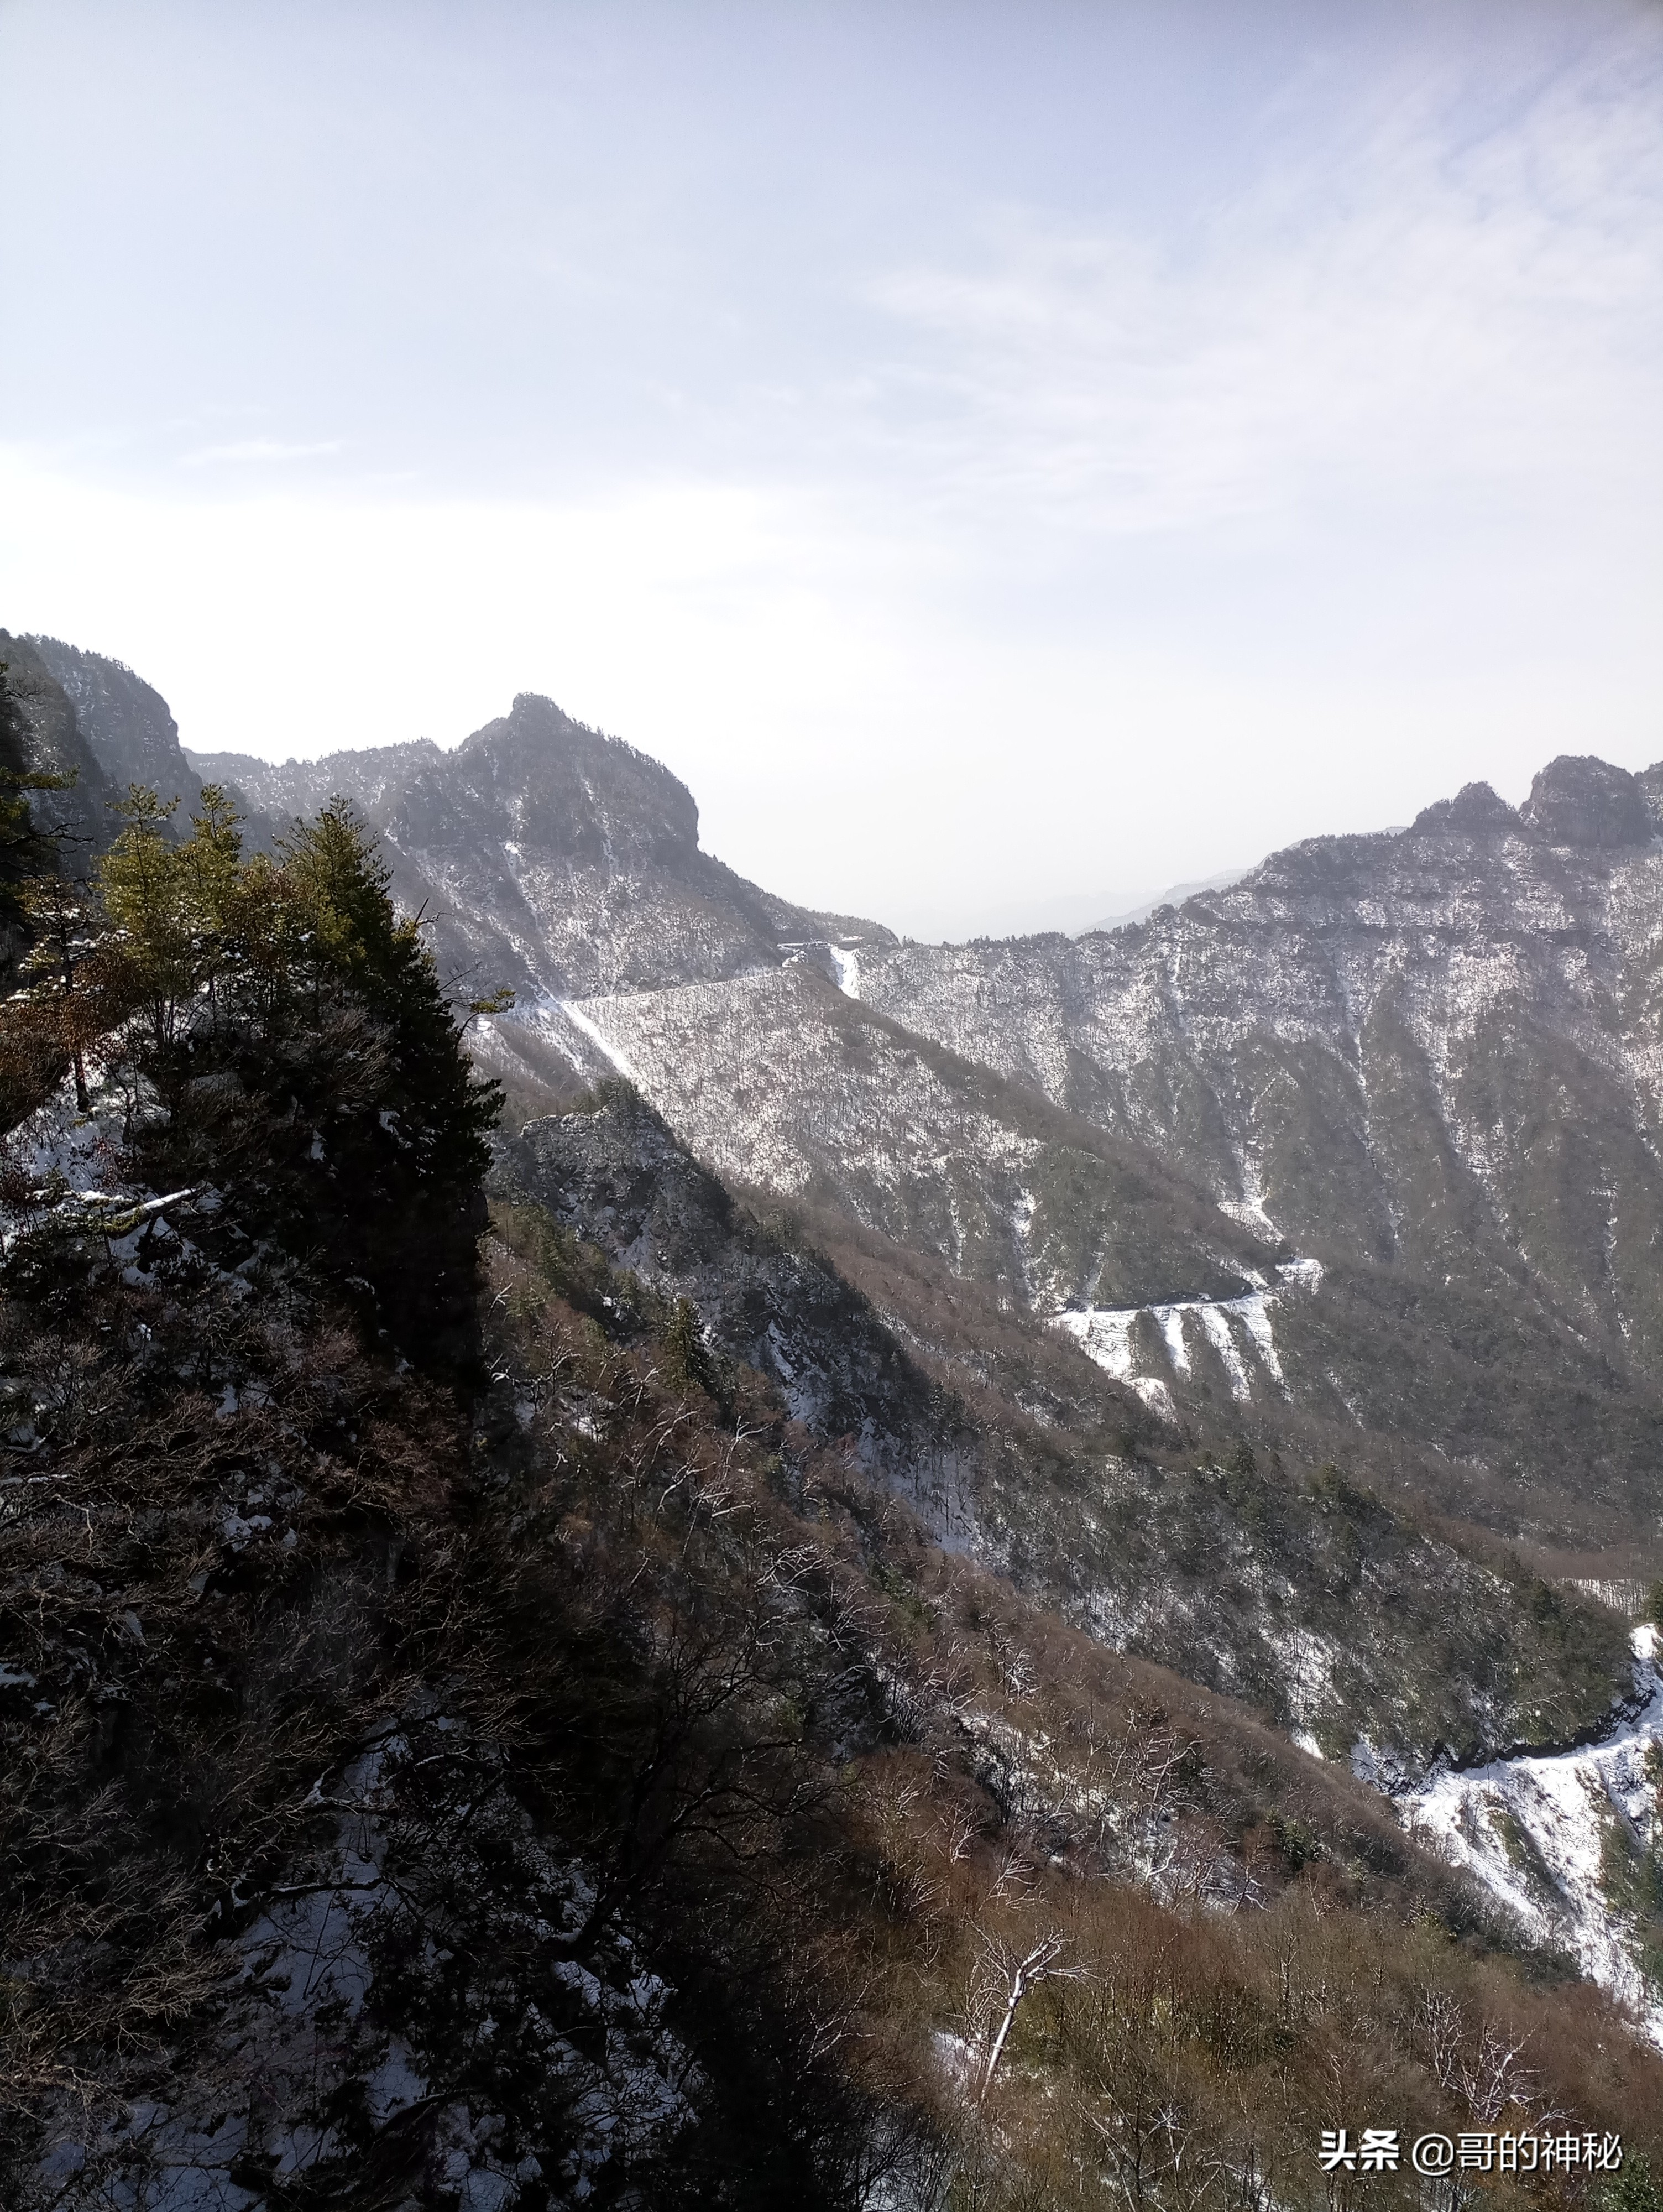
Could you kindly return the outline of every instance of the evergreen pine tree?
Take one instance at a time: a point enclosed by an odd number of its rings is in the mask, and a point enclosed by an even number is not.
[[[114,932],[136,1004],[143,1007],[154,1046],[164,1049],[174,1035],[180,1012],[195,993],[191,923],[179,846],[167,829],[179,801],[163,802],[153,788],[134,784],[113,809],[125,824],[99,865],[98,879],[101,902]]]
[[[213,1187],[223,1200],[224,1234],[300,1255],[360,1303],[370,1324],[401,1345],[453,1343],[470,1322],[488,1133],[499,1112],[499,1086],[473,1075],[419,920],[399,915],[376,840],[342,799],[287,836],[275,858],[244,859],[238,820],[222,790],[206,786],[185,840],[170,834],[173,805],[136,785],[118,808],[124,826],[98,868],[97,907],[105,935],[89,951],[78,934],[82,915],[71,898],[37,896],[55,1013],[36,1007],[28,1018],[62,1066],[70,1029],[79,1099],[88,1098],[80,1050],[88,1019],[101,1022],[106,1056],[126,1074],[137,1170],[158,1187]]]

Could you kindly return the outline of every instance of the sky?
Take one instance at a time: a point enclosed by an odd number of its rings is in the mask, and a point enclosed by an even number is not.
[[[1553,754],[1592,751],[1634,768],[1663,756],[1663,0],[0,0],[0,197],[7,239],[0,349],[0,626],[49,633],[128,661],[169,699],[186,745],[284,757],[424,736],[452,745],[531,690],[665,761],[695,792],[707,848],[780,894],[930,937],[1083,924],[1308,835],[1382,828],[1480,776],[1516,801]]]

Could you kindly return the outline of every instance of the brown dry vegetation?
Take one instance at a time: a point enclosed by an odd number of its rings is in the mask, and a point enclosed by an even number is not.
[[[802,1594],[841,1662],[832,1705],[791,1674],[805,1767],[819,1768],[824,1808],[805,1831],[769,1838],[777,1870],[809,1854],[804,1889],[775,1874],[790,1954],[820,1956],[834,1979],[821,2014],[841,2021],[845,2063],[871,2094],[931,2115],[950,2203],[1225,2202],[1258,2176],[1284,2203],[1309,2199],[1315,2131],[1369,2109],[1450,2128],[1574,2108],[1587,2125],[1638,2126],[1663,2087],[1663,2071],[1588,1990],[1541,1987],[1495,1949],[1479,1914],[1444,1870],[1412,1851],[1379,1804],[1222,1701],[1091,1644],[974,1570],[927,1547],[903,1513],[742,1396],[737,1419],[754,1432],[748,1455],[723,1450],[715,1492],[736,1533],[780,1561],[762,1583]],[[509,1270],[520,1358],[605,1404],[615,1394],[584,1360],[609,1359],[523,1257]],[[1009,1964],[1050,1936],[1070,1977],[1043,1981],[1023,2011],[982,2112],[968,2119],[950,2094],[955,2064],[974,2069]],[[621,1553],[637,1573],[642,1528],[621,1529],[591,1489],[580,1505],[590,1559]],[[751,1585],[728,1632],[755,1616],[761,1584]],[[725,1845],[713,1863],[719,1891],[732,1880]],[[868,1731],[847,1706],[853,1670]]]
[[[104,1165],[112,1183],[222,1180],[139,1218],[20,1171],[0,1182],[15,1232],[0,1266],[0,2200],[25,2212],[151,2202],[179,2166],[273,2212],[456,2206],[458,2126],[524,2212],[578,2201],[660,2207],[1296,2207],[1336,2201],[1314,2157],[1323,2126],[1576,2126],[1657,2145],[1663,2066],[1601,1996],[1515,1946],[1460,1881],[1408,1844],[1381,1802],[1225,1699],[1093,1643],[1004,1581],[934,1548],[904,1507],[788,1416],[763,1378],[712,1352],[692,1311],[622,1273],[533,1206],[502,1206],[470,1272],[480,1188],[465,1150],[485,1115],[428,964],[401,933],[391,985],[356,960],[391,919],[383,882],[347,872],[367,918],[330,967],[326,1002],[374,1030],[348,1087],[330,1083],[327,1026],[244,1018],[219,967],[179,987],[151,1060],[127,1038],[133,1111]],[[307,1998],[287,1934],[306,1899],[321,1899],[362,1960],[358,1996]],[[412,2091],[391,2105],[373,2087],[396,2050]],[[1371,2201],[1410,2203],[1408,2175],[1370,2185]]]
[[[209,2079],[228,2108],[260,2094],[222,2030],[238,1985],[236,1939],[276,1893],[329,1879],[329,1778],[392,1725],[404,1741],[373,2013],[408,2039],[441,2099],[494,2102],[553,2172],[569,2119],[536,2040],[568,1960],[598,1967],[626,1934],[674,1987],[669,2017],[707,2081],[698,2122],[632,2176],[653,2203],[856,2203],[883,2168],[949,2206],[1316,2203],[1315,2131],[1334,2124],[1507,2124],[1554,2113],[1641,2142],[1663,2107],[1663,2072],[1597,1994],[1507,1954],[1451,1876],[1409,1847],[1380,1805],[1224,1702],[1093,1645],[925,1540],[905,1513],[793,1430],[743,1372],[689,1384],[667,1316],[598,1261],[518,1213],[488,1248],[495,1386],[479,1403],[364,1354],[347,1319],[299,1297],[254,1309],[206,1280],[136,1289],[105,1274],[68,1332],[9,1303],[7,1370],[55,1381],[50,1439],[6,1482],[5,1648],[35,1681],[6,1709],[5,1859],[9,2139],[20,2175],[43,2126],[103,2142],[121,2106]],[[267,2199],[309,2205],[441,2202],[420,2122],[343,2135],[347,2151]],[[535,1846],[592,1869],[589,1911],[538,1952],[517,1919]],[[1057,1970],[1023,2001],[981,2102],[976,2094],[1013,1963],[1048,1942]],[[443,1934],[444,1975],[412,1973],[416,1929]],[[218,1376],[235,1370],[242,1403],[221,1414]]]
[[[1310,1724],[1326,1751],[1343,1757],[1360,1734],[1429,1763],[1441,1745],[1460,1763],[1519,1745],[1584,1741],[1631,1686],[1631,1662],[1625,1626],[1575,1589],[1557,1589],[1491,1532],[1434,1509],[1423,1493],[1406,1492],[1369,1438],[1352,1433],[1342,1469],[1241,1406],[1219,1409],[1216,1419],[1162,1425],[1060,1334],[1032,1328],[1000,1308],[986,1285],[956,1280],[941,1264],[825,1209],[783,1208],[753,1197],[750,1208],[764,1233],[851,1285],[895,1334],[934,1393],[939,1431],[974,1471],[975,1539],[1037,1600],[1186,1674],[1247,1698],[1284,1725]],[[1331,1638],[1337,1654],[1320,1711],[1306,1713],[1294,1702],[1281,1643],[1295,1626]],[[922,1453],[913,1466],[920,1509],[932,1510]]]

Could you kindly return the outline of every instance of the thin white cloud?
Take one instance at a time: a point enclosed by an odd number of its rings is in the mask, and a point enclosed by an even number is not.
[[[788,209],[742,283],[717,250],[672,282],[682,230],[631,233],[527,188],[527,218],[655,303],[640,329],[486,287],[455,326],[500,334],[453,382],[395,329],[364,328],[357,366],[318,395],[301,372],[346,295],[320,295],[288,355],[266,358],[234,321],[211,378],[170,324],[180,374],[143,453],[41,422],[0,464],[0,622],[53,631],[130,659],[171,697],[188,742],[278,756],[426,734],[452,741],[532,687],[665,758],[693,787],[721,856],[810,904],[871,911],[914,931],[968,930],[1077,891],[1100,914],[1301,835],[1405,820],[1429,799],[1480,775],[1516,799],[1552,752],[1594,749],[1637,767],[1663,752],[1663,18],[1586,0],[1588,38],[1551,67],[1512,39],[1471,65],[1443,37],[1390,40],[1390,81],[1341,49],[1281,93],[1205,206],[1167,180],[1144,194],[1079,166],[1046,198],[1044,163],[1005,164],[1006,204],[956,188],[903,227],[855,224],[832,244]],[[244,435],[258,424],[337,423],[339,442]],[[751,234],[719,197],[707,209],[714,247]],[[833,136],[823,154],[827,204],[852,155]],[[480,208],[459,196],[457,237],[479,232]]]
[[[183,466],[199,467],[220,465],[282,465],[310,459],[331,457],[343,451],[343,441],[288,443],[261,436],[203,448],[183,457]]]
[[[1272,160],[1254,190],[1180,242],[1012,214],[986,230],[975,259],[917,264],[881,277],[873,295],[896,324],[899,356],[878,383],[869,427],[915,489],[962,508],[1006,510],[1111,532],[1195,530],[1336,496],[1559,493],[1574,479],[1587,493],[1663,469],[1663,417],[1655,403],[1663,357],[1663,37],[1628,40],[1519,94],[1504,129],[1472,118],[1473,88],[1441,80],[1387,95],[1340,135],[1283,114],[1290,151]]]

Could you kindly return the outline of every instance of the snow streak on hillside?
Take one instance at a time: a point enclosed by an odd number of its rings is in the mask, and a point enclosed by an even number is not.
[[[839,988],[850,999],[859,1000],[860,996],[860,958],[859,947],[842,947],[833,945],[829,949],[831,961],[834,967]]]
[[[1663,2045],[1663,1961],[1656,1954],[1655,1900],[1663,1860],[1663,1680],[1659,1674],[1660,1632],[1645,1625],[1634,1631],[1637,1689],[1646,1700],[1642,1709],[1600,1742],[1557,1754],[1502,1759],[1483,1767],[1438,1774],[1422,1792],[1398,1800],[1406,1824],[1455,1863],[1471,1870],[1516,1915],[1531,1937],[1570,1951],[1587,1974],[1636,2008],[1653,2039]],[[1365,1779],[1375,1780],[1373,1751],[1364,1743],[1353,1754],[1353,1765]]]
[[[1240,1403],[1253,1398],[1254,1375],[1286,1396],[1287,1385],[1275,1343],[1270,1312],[1284,1292],[1266,1284],[1249,1293],[1228,1300],[1190,1299],[1150,1306],[1066,1311],[1054,1320],[1108,1373],[1134,1389],[1152,1410],[1165,1413],[1174,1410],[1170,1384],[1164,1376],[1146,1371],[1150,1359],[1164,1357],[1174,1376],[1189,1377],[1202,1343],[1211,1347],[1225,1370],[1232,1396]],[[1280,1265],[1276,1271],[1283,1286],[1314,1291],[1320,1285],[1323,1270],[1317,1261],[1298,1260]],[[1137,1325],[1145,1316],[1153,1328],[1139,1330]]]
[[[597,1048],[614,1069],[627,1078],[634,1080],[635,1070],[626,1056],[608,1041],[595,1024],[574,1002],[557,1000],[555,1003],[560,1014],[580,1031],[583,1037]]]
[[[1015,1193],[1039,1147],[1032,1137],[954,1090],[912,1043],[854,1016],[816,968],[796,963],[713,982],[563,1003],[561,1012],[618,1068],[626,1069],[702,1159],[725,1177],[792,1196],[834,1178],[853,1191],[861,1218],[881,1218],[885,1196],[977,1187],[977,1202],[961,1194],[959,1243],[970,1233],[968,1217],[997,1216],[1007,1236]]]
[[[1258,1283],[1264,1240],[1219,1212],[1195,1186],[1169,1177],[1145,1155],[1055,1109],[1027,1086],[1010,1085],[912,1036],[851,996],[865,955],[822,942],[800,945],[782,967],[677,988],[560,1002],[557,1035],[540,1005],[501,1021],[495,1034],[510,1044],[535,1022],[573,1062],[626,1072],[702,1163],[730,1182],[841,1208],[871,1231],[942,1259],[956,1275],[988,1285],[1011,1310],[1047,1315],[1071,1304],[1118,1305],[1175,1296],[1231,1297]]]

